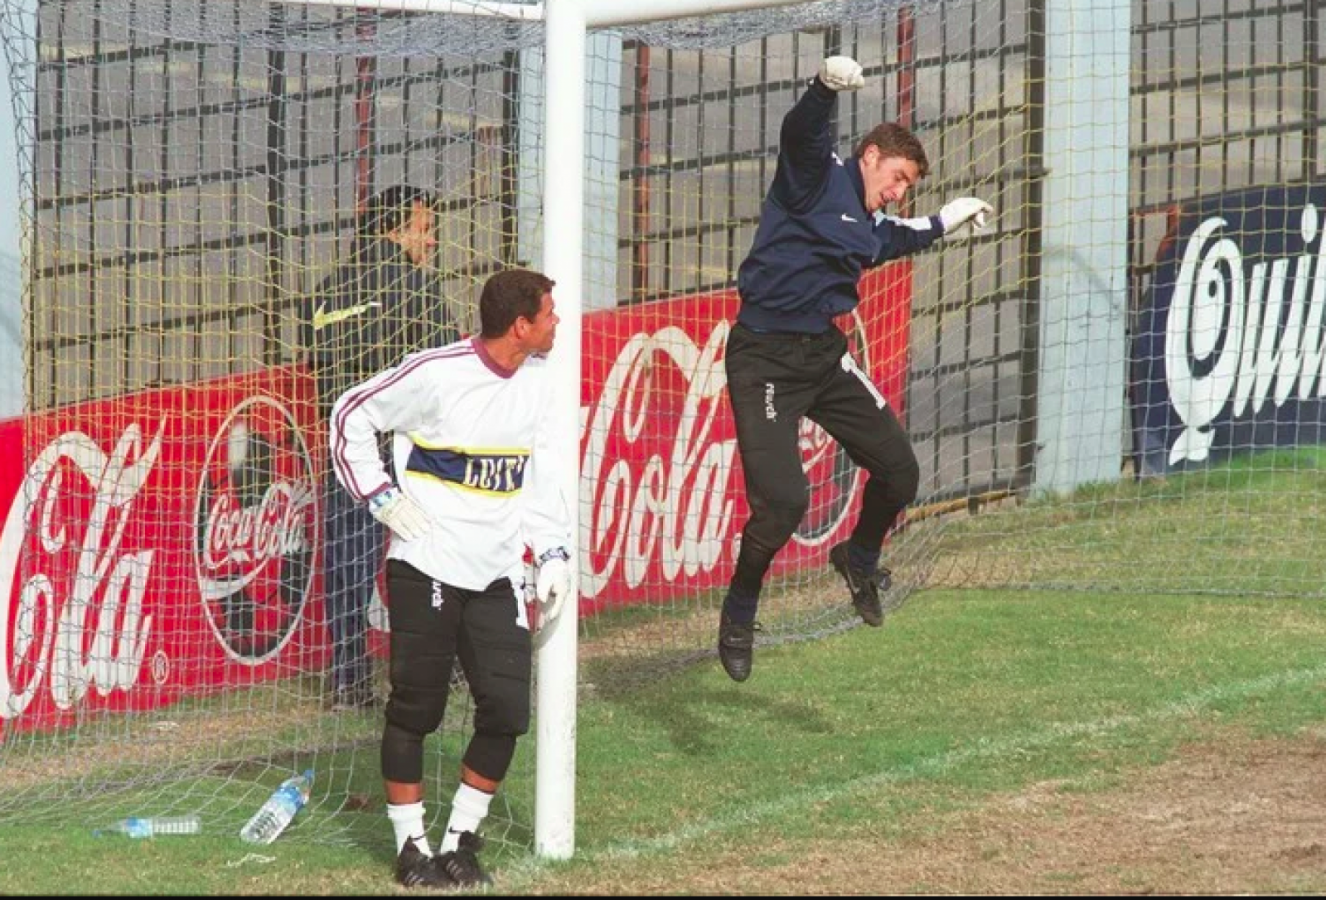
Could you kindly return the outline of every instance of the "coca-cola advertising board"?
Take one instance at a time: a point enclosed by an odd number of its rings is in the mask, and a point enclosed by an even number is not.
[[[6,512],[0,544],[0,584],[6,589],[0,623],[0,733],[66,726],[80,710],[150,709],[216,686],[250,683],[298,667],[318,666],[326,647],[313,594],[320,526],[313,450],[307,439],[312,411],[307,376],[287,368],[70,407],[0,424],[0,500]]]
[[[21,731],[64,727],[86,712],[156,708],[185,696],[323,668],[329,655],[321,599],[320,485],[325,463],[325,431],[315,419],[311,379],[302,365],[98,401],[0,422],[0,510],[5,512],[0,559],[0,739]],[[658,601],[727,584],[747,511],[722,357],[738,300],[723,292],[591,313],[584,316],[580,483],[582,615],[613,605]],[[911,267],[904,261],[871,273],[862,283],[864,303],[841,321],[854,354],[901,416],[906,374]],[[806,518],[775,564],[775,571],[820,565],[855,520],[861,475],[820,428],[805,421],[800,442],[813,497]],[[369,624],[385,624],[376,596]]]
[[[610,606],[666,600],[723,585],[730,579],[748,509],[731,411],[725,394],[724,347],[740,303],[734,291],[727,291],[586,314],[584,321],[581,413],[580,546],[582,615]],[[849,533],[859,502],[861,473],[820,427],[804,419],[800,439],[804,467],[812,489],[807,517],[774,562],[774,573],[825,564],[829,547]],[[861,283],[863,301],[855,313],[838,321],[861,368],[869,373],[901,418],[905,392],[912,265],[904,261],[871,272]]]

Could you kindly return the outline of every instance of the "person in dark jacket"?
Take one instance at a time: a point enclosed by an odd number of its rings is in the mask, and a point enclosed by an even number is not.
[[[430,192],[407,186],[393,186],[373,196],[359,215],[351,254],[311,297],[304,325],[304,340],[315,380],[319,418],[325,423],[336,400],[351,387],[400,362],[407,353],[450,344],[460,337],[432,260],[437,246],[435,199]],[[324,587],[328,625],[332,643],[332,709],[368,708],[375,704],[367,642],[367,611],[385,545],[386,533],[365,507],[354,501],[329,470],[324,483]]]
[[[889,586],[889,572],[878,567],[884,537],[901,511],[916,497],[920,470],[908,438],[881,393],[849,353],[845,336],[832,320],[859,305],[858,282],[864,270],[918,251],[965,225],[983,227],[994,209],[980,199],[965,197],[948,202],[935,216],[905,220],[884,215],[886,205],[899,203],[930,168],[924,149],[911,132],[896,123],[879,124],[862,138],[854,155],[844,160],[834,151],[831,121],[839,93],[863,87],[862,67],[850,57],[828,57],[781,125],[779,160],[751,249],[737,273],[741,307],[727,342],[725,365],[750,513],[720,619],[718,650],[723,667],[732,680],[743,681],[750,677],[759,593],[774,556],[792,536],[808,507],[809,489],[798,446],[800,420],[806,416],[824,428],[868,474],[860,516],[850,538],[830,549],[832,566],[845,578],[854,608],[867,624],[878,627],[884,618],[879,593]]]

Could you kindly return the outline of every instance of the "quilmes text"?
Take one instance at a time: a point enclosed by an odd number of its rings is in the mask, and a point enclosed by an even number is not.
[[[1248,267],[1236,237],[1224,233],[1229,221],[1215,214],[1203,220],[1188,239],[1177,276],[1165,334],[1165,368],[1170,400],[1184,428],[1170,451],[1169,463],[1206,460],[1214,439],[1213,422],[1228,408],[1231,419],[1259,413],[1269,399],[1281,407],[1291,398],[1306,400],[1326,396],[1326,380],[1323,376],[1323,317],[1326,312],[1326,241],[1322,240],[1321,217],[1315,204],[1304,205],[1298,222],[1304,252],[1297,256],[1258,261]]]

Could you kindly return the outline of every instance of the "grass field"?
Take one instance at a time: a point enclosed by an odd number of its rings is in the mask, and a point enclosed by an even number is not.
[[[751,681],[734,685],[711,660],[637,690],[585,698],[580,709],[577,855],[569,863],[543,864],[510,842],[485,855],[502,893],[1055,893],[1326,892],[1326,607],[1317,601],[1034,592],[928,591],[918,594],[879,630],[859,628],[820,641],[760,650]],[[338,832],[310,820],[257,853],[235,838],[242,816],[204,817],[204,835],[144,841],[95,836],[74,807],[54,825],[0,827],[0,892],[8,894],[393,893],[390,831],[370,779],[357,788],[370,797],[362,813],[340,811]],[[526,744],[518,769],[526,773],[533,745]]]
[[[533,742],[524,740],[489,825],[491,843],[484,855],[500,893],[592,894],[1021,893],[1325,893],[1326,884],[1326,566],[1316,527],[1326,475],[1322,450],[1303,450],[1256,457],[1165,482],[1086,487],[1072,496],[911,530],[890,557],[929,571],[928,582],[877,629],[851,628],[813,640],[758,647],[752,680],[736,685],[697,646],[711,646],[716,601],[612,611],[586,622],[578,724],[577,847],[573,860],[553,864],[532,856]],[[113,717],[0,754],[0,894],[391,894],[394,849],[377,774],[378,716],[342,718],[320,712],[315,675],[177,704],[166,721],[146,720],[133,732]],[[320,776],[312,806],[275,845],[254,849],[238,841],[239,828],[279,776],[316,758]],[[454,788],[465,704],[452,704],[446,730],[429,744],[429,812],[439,832]],[[123,815],[179,812],[198,809],[203,835],[138,841],[92,833]],[[777,596],[785,610],[843,605],[837,578],[824,577]],[[15,796],[32,809],[32,825],[12,815]],[[1110,585],[1109,591],[1055,590],[1064,585]]]

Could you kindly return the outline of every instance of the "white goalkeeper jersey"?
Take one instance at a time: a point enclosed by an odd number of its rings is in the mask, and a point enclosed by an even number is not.
[[[532,355],[515,371],[504,369],[492,359],[477,337],[415,354],[343,394],[334,405],[330,421],[330,455],[339,481],[361,503],[393,484],[379,454],[378,433],[393,432],[392,457],[400,488],[436,521],[432,531],[412,542],[392,534],[388,556],[408,563],[433,578],[457,587],[478,591],[506,575],[518,589],[524,576],[523,554],[527,542],[537,555],[554,547],[569,546],[569,517],[557,470],[556,448],[551,445],[552,382],[545,359]]]

